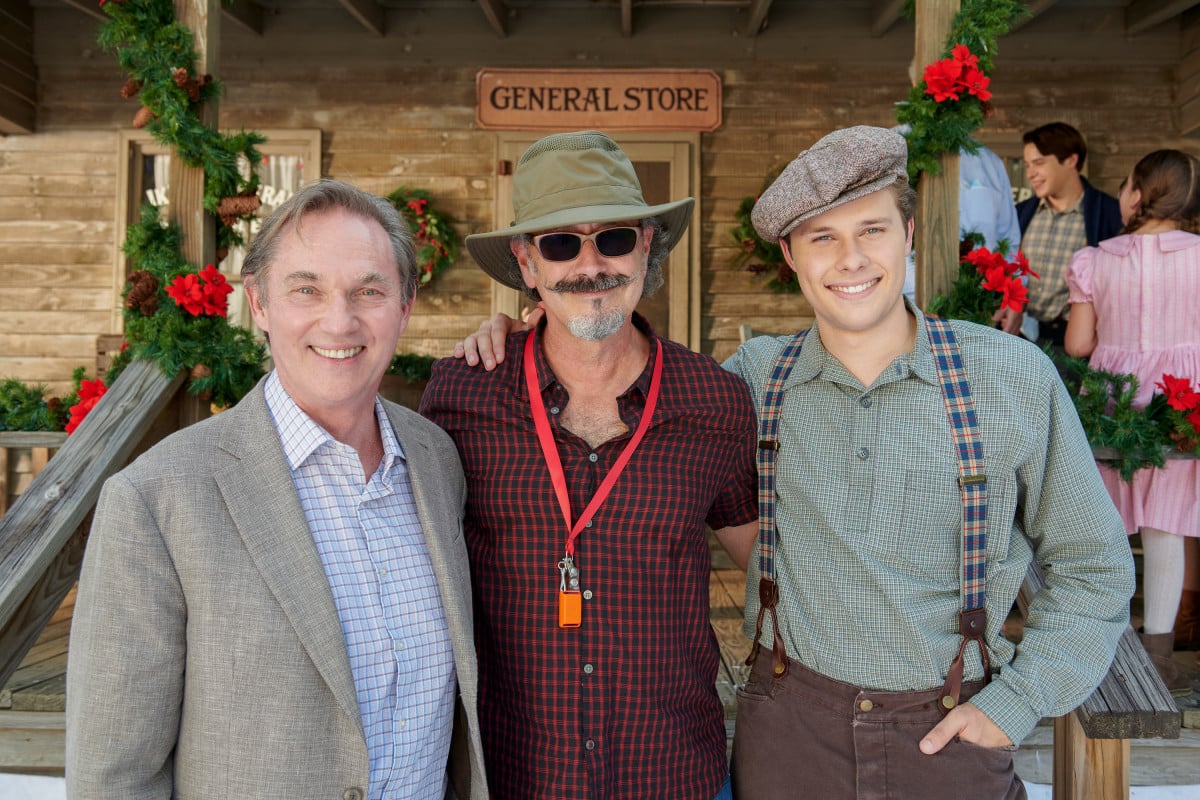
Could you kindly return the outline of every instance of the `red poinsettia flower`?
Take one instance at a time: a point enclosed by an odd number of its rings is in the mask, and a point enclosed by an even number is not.
[[[1169,374],[1164,374],[1162,381],[1156,382],[1156,387],[1162,390],[1170,407],[1178,411],[1187,412],[1200,410],[1200,394],[1193,390],[1190,380],[1186,378],[1179,378]]]
[[[79,402],[69,408],[70,418],[64,429],[68,434],[72,434],[82,421],[95,406],[108,389],[101,380],[89,380],[85,379],[81,381],[79,392]]]
[[[1186,418],[1188,422],[1192,425],[1194,431],[1200,434],[1200,408],[1197,409],[1188,414]]]
[[[1007,277],[1006,284],[1002,292],[1001,308],[1008,308],[1019,314],[1024,308],[1028,300],[1027,288],[1019,278],[1015,277]]]
[[[203,290],[204,294],[203,313],[208,315],[225,317],[227,314],[228,302],[227,298],[233,291],[225,277],[214,265],[209,264],[198,274],[204,282]]]
[[[190,314],[197,316],[204,313],[204,291],[199,276],[195,273],[189,273],[177,277],[165,291],[177,304]]]
[[[959,85],[959,79],[962,73],[962,65],[952,59],[944,59],[928,65],[925,69],[923,77],[927,86],[925,93],[933,96],[936,102],[943,102],[948,99],[958,100],[961,92]]]
[[[972,54],[967,46],[963,44],[958,44],[951,50],[951,59],[954,61],[967,67],[975,67],[978,63],[978,57]]]
[[[970,66],[964,72],[960,84],[966,88],[969,93],[977,97],[981,101],[989,101],[992,95],[988,88],[990,80],[978,67]]]

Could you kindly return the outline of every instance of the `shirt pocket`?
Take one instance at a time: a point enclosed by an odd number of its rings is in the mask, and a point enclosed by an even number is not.
[[[962,503],[956,473],[928,470],[906,470],[902,517],[893,534],[890,559],[897,570],[906,575],[939,583],[954,584],[959,583],[962,515]]]

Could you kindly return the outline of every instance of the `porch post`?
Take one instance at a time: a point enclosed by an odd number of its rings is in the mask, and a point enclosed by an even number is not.
[[[203,209],[204,175],[202,168],[186,166],[178,156],[171,158],[168,191],[168,213],[172,221],[179,225],[183,233],[182,249],[184,258],[198,268],[216,262],[216,231],[215,218]],[[191,30],[197,58],[196,67],[197,77],[207,73],[216,74],[219,62],[220,0],[174,0],[176,19]],[[218,119],[218,101],[213,98],[198,108],[202,120],[208,127],[215,127]]]
[[[923,308],[934,295],[945,292],[953,282],[958,272],[959,215],[958,209],[959,159],[957,152],[941,156],[941,173],[936,176],[922,173],[919,184],[915,239],[916,259],[916,302]],[[961,0],[916,0],[916,27],[915,60],[918,76],[923,68],[940,57],[954,17],[960,8]]]

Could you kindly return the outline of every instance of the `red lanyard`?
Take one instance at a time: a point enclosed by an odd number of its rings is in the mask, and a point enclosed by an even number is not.
[[[534,358],[534,341],[536,332],[531,332],[527,338],[524,351],[524,369],[537,435],[569,533],[565,551],[568,557],[573,557],[575,540],[607,497],[648,429],[655,409],[660,388],[663,362],[661,341],[657,341],[656,359],[644,410],[638,427],[582,514],[573,526],[569,497],[565,477],[539,386]]]

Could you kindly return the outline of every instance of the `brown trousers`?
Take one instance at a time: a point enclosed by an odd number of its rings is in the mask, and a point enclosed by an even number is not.
[[[771,674],[772,652],[764,647],[756,661],[746,688],[738,691],[738,710],[732,764],[734,795],[737,800],[915,800],[1024,800],[1027,792],[1013,770],[1013,749],[990,749],[953,739],[940,753],[930,756],[918,751],[919,740],[943,718],[936,705],[940,687],[918,692],[880,692],[864,690],[826,677],[793,662],[786,677],[776,681]],[[964,683],[961,697],[964,701],[982,688],[982,682]]]

